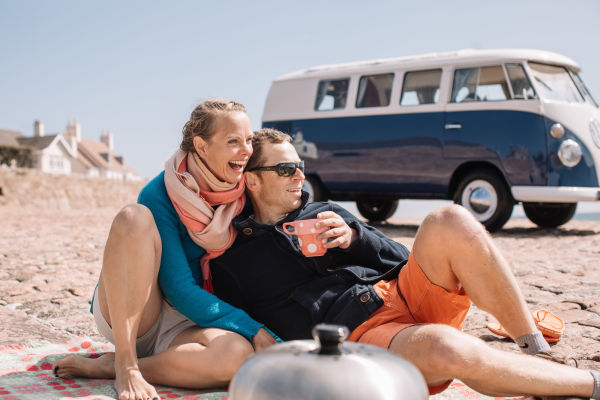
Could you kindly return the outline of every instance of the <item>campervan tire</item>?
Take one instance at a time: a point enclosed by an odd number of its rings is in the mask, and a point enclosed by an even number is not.
[[[554,228],[564,224],[570,220],[575,213],[577,207],[577,203],[523,203],[523,208],[526,215],[532,222],[543,228]]]
[[[493,232],[501,229],[511,216],[513,209],[514,201],[504,180],[499,174],[493,171],[485,169],[481,169],[467,174],[461,180],[454,195],[454,202],[461,205],[471,212],[475,217],[479,221],[485,226],[488,231]]]
[[[309,196],[308,201],[309,202],[327,201],[328,199],[320,181],[316,176],[312,175],[307,175],[305,179],[303,186],[304,191],[308,192]]]
[[[372,199],[365,199],[356,200],[357,208],[361,215],[369,221],[372,222],[378,222],[386,220],[393,215],[398,205],[398,200]]]

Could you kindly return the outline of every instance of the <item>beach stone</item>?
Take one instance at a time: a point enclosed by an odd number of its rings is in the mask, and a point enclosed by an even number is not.
[[[64,316],[50,320],[51,326],[61,329],[67,329],[77,325],[88,324],[93,322],[93,315],[89,312],[85,314],[79,313],[75,315]]]
[[[41,342],[45,341],[57,343],[61,343],[71,339],[72,336],[61,330],[54,329],[50,326],[26,315],[20,312],[12,310],[4,306],[0,306],[0,321],[3,321],[0,325],[0,345],[27,345],[36,342]]]
[[[577,323],[580,321],[584,321],[592,318],[595,314],[577,308],[575,309],[570,309],[561,311],[556,313],[558,315],[562,318],[565,323],[569,323],[573,322]],[[564,302],[560,304],[565,304]]]
[[[596,317],[597,318],[586,320],[578,321],[578,324],[581,325],[585,326],[594,327],[600,329],[600,318]]]

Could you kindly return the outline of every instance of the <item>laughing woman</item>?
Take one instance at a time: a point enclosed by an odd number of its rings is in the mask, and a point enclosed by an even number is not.
[[[75,376],[115,378],[115,388],[120,399],[148,399],[159,398],[152,384],[197,388],[215,387],[226,384],[247,356],[257,349],[274,344],[275,340],[264,326],[250,318],[246,313],[220,300],[212,294],[209,260],[223,253],[235,239],[235,231],[231,226],[231,219],[240,212],[245,204],[243,170],[252,152],[252,130],[245,107],[238,103],[216,99],[203,102],[193,112],[183,131],[181,146],[167,162],[164,170],[143,188],[136,204],[124,207],[114,219],[106,245],[100,278],[92,300],[92,310],[98,331],[115,345],[115,353],[109,353],[96,359],[70,356],[56,363],[53,369],[56,375],[63,378]]]

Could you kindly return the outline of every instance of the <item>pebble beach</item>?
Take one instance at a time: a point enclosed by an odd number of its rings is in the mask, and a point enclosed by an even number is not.
[[[58,343],[82,336],[101,341],[105,340],[96,331],[89,309],[91,296],[99,275],[105,243],[112,220],[119,207],[102,207],[90,209],[51,209],[9,206],[0,207],[0,327],[0,345],[26,345],[42,341]],[[584,365],[600,370],[600,221],[588,221],[574,220],[556,229],[540,229],[526,219],[511,219],[501,231],[492,235],[494,241],[508,260],[531,310],[548,309],[560,316],[567,324],[562,340],[553,346],[558,352],[573,355],[583,360]],[[517,346],[510,340],[493,335],[486,327],[491,320],[489,315],[473,306],[467,318],[465,331],[484,340],[492,346],[518,352]],[[393,218],[377,227],[390,237],[411,247],[420,222],[420,218]]]

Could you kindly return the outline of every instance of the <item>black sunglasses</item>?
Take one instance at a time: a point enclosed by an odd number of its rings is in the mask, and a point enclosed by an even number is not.
[[[274,171],[281,177],[289,177],[294,175],[297,169],[304,173],[304,161],[301,161],[297,163],[291,162],[286,162],[280,163],[274,166],[255,167],[248,170],[249,171],[261,170],[270,171]]]

